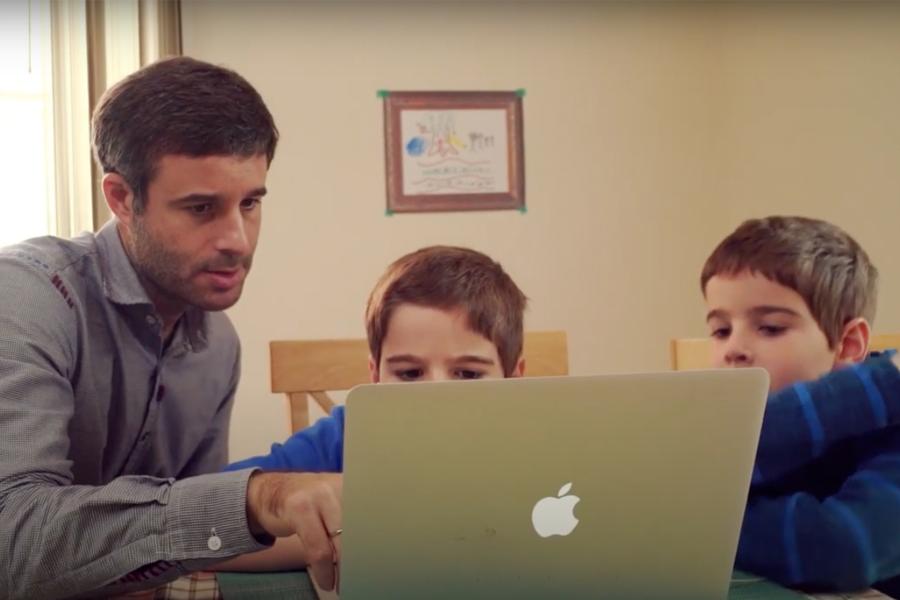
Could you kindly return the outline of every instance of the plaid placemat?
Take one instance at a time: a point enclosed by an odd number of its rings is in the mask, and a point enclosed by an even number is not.
[[[222,596],[216,573],[200,571],[177,579],[163,586],[154,589],[120,595],[114,598],[124,600],[222,600]]]

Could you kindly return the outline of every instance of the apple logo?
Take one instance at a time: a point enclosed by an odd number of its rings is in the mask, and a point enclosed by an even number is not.
[[[553,535],[566,536],[570,534],[580,521],[574,516],[574,507],[581,499],[576,495],[566,495],[572,489],[572,482],[563,485],[556,497],[544,497],[536,503],[532,512],[532,522],[535,530],[538,535],[545,538]]]

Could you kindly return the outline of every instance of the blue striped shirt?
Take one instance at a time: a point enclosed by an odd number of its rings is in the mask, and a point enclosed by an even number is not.
[[[838,370],[817,381],[797,384],[770,396],[765,415],[754,474],[737,554],[736,566],[785,584],[815,590],[845,591],[863,588],[900,575],[900,375],[888,356],[877,356],[851,368]]]

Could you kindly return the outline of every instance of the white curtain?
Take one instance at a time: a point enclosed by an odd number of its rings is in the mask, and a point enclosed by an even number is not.
[[[54,233],[64,229],[57,226],[53,127],[52,72],[49,0],[7,0],[0,3],[0,127],[5,143],[0,146],[0,178],[4,183],[4,191],[0,199],[0,247],[26,238]]]
[[[58,212],[62,215],[60,235],[71,235],[85,229],[97,229],[108,220],[109,214],[99,184],[102,175],[92,160],[89,135],[90,115],[99,98],[106,89],[142,66],[165,56],[181,54],[180,0],[51,0],[53,32],[55,130],[57,145]]]

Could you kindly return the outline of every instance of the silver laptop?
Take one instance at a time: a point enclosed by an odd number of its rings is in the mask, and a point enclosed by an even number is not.
[[[418,599],[507,599],[721,600],[726,598],[767,395],[768,377],[762,369],[750,369],[585,377],[531,378],[487,381],[367,385],[354,388],[347,397],[341,583],[341,600]]]

